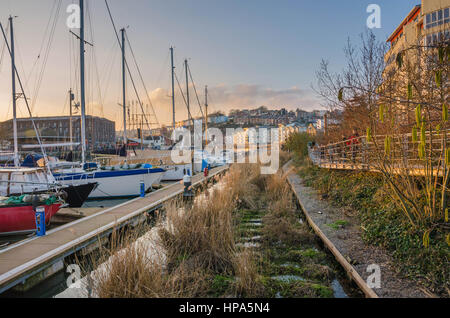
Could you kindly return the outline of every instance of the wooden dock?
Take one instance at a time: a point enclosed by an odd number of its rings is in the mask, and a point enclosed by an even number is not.
[[[0,294],[14,287],[27,284],[27,280],[39,281],[53,273],[60,270],[65,258],[93,244],[111,233],[115,227],[116,228],[134,221],[145,213],[159,208],[163,202],[182,194],[184,187],[181,183],[176,183],[151,193],[144,198],[138,198],[111,208],[106,209],[49,231],[45,237],[33,237],[17,243],[0,251]],[[210,170],[210,175],[206,178],[201,174],[192,177],[192,185],[196,186],[228,170],[228,165]]]

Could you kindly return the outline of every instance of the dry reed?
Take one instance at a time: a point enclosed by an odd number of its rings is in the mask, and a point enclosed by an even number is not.
[[[178,200],[172,200],[165,205],[166,218],[158,222],[157,229],[152,230],[156,235],[156,242],[153,247],[157,251],[149,258],[149,245],[135,243],[137,237],[136,233],[114,241],[109,249],[105,249],[100,253],[104,256],[96,260],[101,269],[97,269],[94,276],[94,289],[97,297],[205,297],[209,295],[211,282],[214,276],[219,274],[236,275],[236,280],[230,293],[245,297],[262,295],[262,285],[259,278],[257,261],[254,253],[247,250],[241,251],[237,248],[234,240],[233,215],[235,210],[242,206],[257,207],[256,196],[259,189],[265,185],[265,178],[261,176],[257,165],[234,165],[221,181],[221,188],[213,190],[204,200],[196,200],[190,205]]]
[[[219,272],[229,271],[232,266],[231,260],[235,250],[235,245],[232,227],[232,213],[235,203],[230,192],[222,190],[215,190],[208,200],[203,200],[195,202],[191,207],[185,207],[181,210],[179,202],[171,202],[166,205],[167,222],[167,226],[161,228],[159,232],[163,246],[167,254],[167,263],[169,270],[177,267],[180,261],[188,259],[186,262],[190,263],[189,259],[194,260],[195,265],[200,265],[203,269]]]
[[[267,178],[266,190],[267,196],[270,200],[268,208],[268,212],[263,218],[264,227],[263,230],[263,242],[267,244],[284,244],[289,245],[310,242],[314,240],[314,235],[309,230],[306,225],[301,224],[297,221],[298,217],[296,214],[296,207],[293,200],[291,191],[286,181],[286,177],[278,173]]]
[[[264,286],[261,280],[259,263],[258,260],[258,255],[251,249],[246,249],[240,253],[236,254],[234,258],[234,267],[236,280],[234,286],[236,296],[243,297],[249,297],[253,298],[258,297],[262,297],[264,294]]]

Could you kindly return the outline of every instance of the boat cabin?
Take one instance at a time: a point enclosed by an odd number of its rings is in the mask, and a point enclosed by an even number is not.
[[[44,189],[48,189],[50,185],[55,183],[55,179],[42,168],[0,168],[0,196],[20,195],[26,193],[31,193],[36,191],[40,191]]]

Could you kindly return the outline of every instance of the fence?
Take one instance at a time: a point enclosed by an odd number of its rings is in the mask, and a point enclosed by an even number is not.
[[[419,142],[412,142],[412,134],[407,134],[390,136],[389,141],[385,141],[387,136],[383,135],[373,136],[370,142],[367,141],[367,137],[360,137],[329,144],[321,146],[317,145],[308,147],[309,156],[314,164],[323,168],[334,169],[362,170],[371,171],[386,171],[416,175],[435,174],[444,175],[444,170],[449,168],[445,165],[445,149],[447,149],[449,131],[445,131],[441,133],[442,134],[426,132],[425,155],[422,159],[419,156]]]

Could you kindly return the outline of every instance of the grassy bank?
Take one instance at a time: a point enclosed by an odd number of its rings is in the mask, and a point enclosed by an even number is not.
[[[321,249],[320,243],[302,219],[285,179],[281,175],[261,176],[259,166],[245,164],[233,166],[213,191],[205,191],[201,198],[190,204],[180,201],[173,201],[165,205],[165,215],[152,230],[152,244],[140,244],[136,234],[128,239],[104,251],[97,261],[103,269],[94,279],[95,295],[102,297],[333,297],[338,268],[330,256]]]
[[[394,257],[397,269],[403,276],[408,277],[420,282],[432,292],[441,296],[450,296],[449,280],[450,276],[449,267],[449,246],[445,240],[445,231],[438,228],[431,233],[429,247],[424,247],[423,242],[424,228],[412,228],[405,218],[403,213],[389,196],[388,190],[379,174],[358,172],[337,171],[317,168],[301,155],[297,155],[295,162],[300,176],[304,180],[305,184],[318,190],[324,199],[328,200],[334,205],[346,209],[349,214],[359,218],[363,233],[363,239],[369,244],[382,246],[389,250]]]

